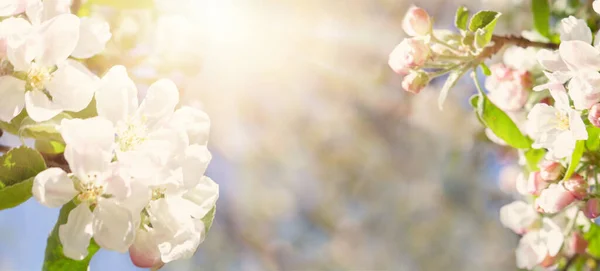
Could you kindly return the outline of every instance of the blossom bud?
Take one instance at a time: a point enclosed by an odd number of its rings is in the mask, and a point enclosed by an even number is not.
[[[389,56],[388,64],[396,73],[401,74],[406,74],[410,68],[417,68],[423,65],[427,60],[430,56],[430,49],[428,45],[423,41],[415,38],[405,39],[398,45],[394,49]]]
[[[527,183],[527,190],[528,194],[539,196],[542,190],[543,190],[548,187],[549,184],[546,181],[541,178],[541,175],[539,171],[529,173],[529,177]]]
[[[532,82],[531,74],[526,71],[521,71],[515,70],[500,63],[501,64],[496,64],[491,67],[492,75],[488,77],[485,84],[487,89],[490,91],[489,98],[500,108],[507,111],[517,111],[523,108],[527,101],[529,94],[528,90],[531,88]]]
[[[577,254],[584,254],[586,251],[588,244],[588,243],[579,232],[573,232],[573,233],[570,237],[567,242],[567,247],[568,253],[572,255]]]
[[[428,85],[430,79],[427,73],[425,72],[420,71],[416,72],[412,72],[406,76],[404,78],[402,82],[402,88],[405,90],[414,94],[418,94],[424,87]]]
[[[552,184],[541,192],[539,197],[536,199],[535,204],[539,212],[547,213],[551,214],[556,213],[562,210],[576,200],[572,193],[565,189],[562,182],[557,184]]]
[[[597,127],[600,127],[600,103],[596,104],[594,104],[590,109],[588,114],[588,118],[591,124],[592,124]]]
[[[562,165],[560,163],[552,161],[545,161],[540,164],[540,176],[543,180],[548,181],[554,181],[558,179],[563,169]]]
[[[430,33],[432,28],[432,22],[430,17],[428,13],[424,9],[414,6],[412,6],[407,12],[403,20],[403,24],[402,26],[404,31],[410,36],[422,36],[426,35]]]
[[[581,200],[587,195],[588,184],[586,180],[584,180],[582,176],[578,174],[573,174],[569,180],[564,181],[564,186],[576,199]]]
[[[587,201],[584,210],[583,208],[583,212],[587,218],[591,219],[595,219],[600,216],[600,199],[596,198],[592,198]]]

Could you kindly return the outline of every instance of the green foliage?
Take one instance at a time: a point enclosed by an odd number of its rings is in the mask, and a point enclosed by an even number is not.
[[[588,138],[585,142],[585,146],[587,150],[592,151],[597,151],[600,147],[600,128],[596,127],[592,125],[590,125],[586,127],[586,129],[588,133]]]
[[[77,112],[73,112],[69,111],[67,112],[70,117],[72,118],[76,118],[85,119],[97,116],[98,114],[97,115],[96,102],[94,97],[86,108],[81,111]]]
[[[532,0],[531,4],[533,8],[531,8],[533,16],[534,28],[538,33],[547,38],[551,38],[550,23],[550,6],[548,0]]]
[[[23,119],[27,117],[28,116],[26,112],[26,110],[22,110],[21,113],[14,118],[9,122],[4,122],[0,121],[0,129],[12,134],[17,135],[19,130],[20,125]]]
[[[533,172],[539,170],[538,165],[538,164],[547,152],[543,149],[530,149],[525,151],[526,164],[528,172]]]
[[[35,149],[41,152],[41,153],[54,154],[59,154],[64,152],[65,148],[65,144],[55,141],[40,140],[36,140],[35,143]]]
[[[575,171],[576,168],[579,164],[581,158],[583,154],[585,147],[585,141],[581,140],[578,140],[576,144],[570,161],[566,172],[564,176],[563,180],[568,180]]]
[[[43,122],[36,122],[32,119],[26,116],[21,123],[18,134],[21,137],[29,137],[37,139],[41,139],[60,142],[64,142],[57,128],[60,124],[63,119],[71,119],[71,116],[68,114],[63,112],[51,119]]]
[[[476,113],[481,121],[494,132],[494,134],[503,140],[509,145],[518,149],[529,149],[531,145],[531,141],[528,137],[524,136],[516,125],[508,115],[492,103],[482,92],[481,94],[473,96],[471,99],[471,105],[476,109]]]
[[[463,6],[460,6],[457,10],[455,17],[455,26],[459,29],[463,31],[467,30],[468,19],[470,14],[467,8]]]
[[[489,76],[492,74],[492,73],[488,66],[483,62],[481,62],[480,67],[481,68],[484,75]]]
[[[88,248],[88,253],[87,257],[80,261],[74,260],[66,257],[63,253],[63,248],[59,238],[59,227],[67,222],[69,212],[77,206],[71,201],[62,207],[56,224],[47,240],[47,244],[45,252],[45,258],[42,270],[45,271],[87,271],[89,263],[94,254],[99,250],[99,246],[92,239]]]
[[[205,233],[207,233],[210,229],[212,225],[215,216],[216,210],[216,205],[201,219],[205,226]]]
[[[591,255],[597,258],[600,258],[600,226],[594,223],[591,223],[591,227],[590,227],[589,231],[584,234],[584,238],[587,242],[588,240],[588,245],[587,252]]]
[[[491,41],[496,24],[498,19],[501,15],[501,13],[492,11],[480,11],[473,16],[469,24],[469,30],[475,33],[474,44],[476,48],[481,49],[485,47]]]
[[[445,101],[447,97],[449,90],[456,85],[457,82],[460,78],[465,73],[466,69],[464,68],[460,69],[460,68],[452,71],[446,80],[446,81],[442,88],[438,97],[438,105],[441,111],[442,108],[443,110],[443,104]]]
[[[43,171],[46,167],[44,160],[40,153],[32,149],[25,147],[21,147],[10,150],[0,158],[0,210],[14,207],[24,202],[32,196],[31,190],[33,179],[39,172]]]

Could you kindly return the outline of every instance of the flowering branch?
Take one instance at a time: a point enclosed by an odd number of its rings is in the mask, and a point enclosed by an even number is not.
[[[504,46],[508,45],[512,45],[517,46],[523,48],[534,47],[538,48],[554,50],[558,49],[559,45],[560,44],[531,41],[525,38],[518,36],[512,35],[506,36],[502,36],[494,35],[491,40],[494,44],[484,49],[484,51],[478,56],[478,60],[482,61],[486,59],[491,57],[500,51]]]

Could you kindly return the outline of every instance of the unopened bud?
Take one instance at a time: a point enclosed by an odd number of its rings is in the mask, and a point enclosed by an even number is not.
[[[562,182],[557,184],[552,184],[541,192],[539,197],[535,200],[535,204],[536,208],[539,212],[552,214],[560,211],[576,200],[572,193],[565,188]]]
[[[588,114],[588,118],[591,124],[592,124],[597,127],[600,127],[600,103],[598,104],[594,104],[590,109]]]
[[[564,185],[565,187],[576,199],[581,200],[587,195],[588,184],[586,180],[584,180],[582,176],[578,174],[573,174],[569,180],[564,181]]]
[[[590,219],[595,219],[600,216],[600,199],[596,198],[590,198],[586,203],[585,207],[583,211],[586,217]]]
[[[405,90],[414,94],[418,94],[423,88],[427,86],[430,80],[429,75],[425,72],[420,71],[416,72],[412,72],[406,76],[404,78],[402,82],[402,88]]]
[[[403,20],[403,24],[402,26],[407,35],[412,36],[424,36],[430,33],[432,29],[432,22],[430,17],[428,13],[424,9],[414,6],[412,6],[407,12]]]
[[[417,68],[423,65],[427,60],[430,56],[430,48],[424,41],[414,38],[409,39],[405,39],[398,45],[394,49],[389,56],[388,64],[396,73],[401,74],[406,74],[408,70],[413,68]]]
[[[552,161],[545,161],[540,164],[540,176],[543,180],[548,181],[554,181],[558,179],[562,173],[563,167],[560,163]]]
[[[529,177],[527,181],[527,190],[528,194],[539,196],[542,190],[543,190],[548,187],[549,183],[542,179],[539,171],[529,173]]]
[[[584,254],[586,251],[588,244],[588,243],[579,232],[573,232],[573,233],[570,237],[567,242],[567,249],[568,253],[572,255],[579,254]]]

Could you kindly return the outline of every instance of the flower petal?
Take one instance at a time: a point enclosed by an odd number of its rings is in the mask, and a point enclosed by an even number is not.
[[[111,37],[110,28],[108,23],[102,19],[96,18],[82,17],[81,20],[79,39],[77,45],[71,55],[77,58],[89,58],[99,53],[104,50],[106,44]]]
[[[87,248],[88,248],[93,232],[92,222],[93,216],[87,204],[83,203],[76,207],[69,213],[67,223],[59,227],[59,236],[63,249],[64,255],[75,260],[82,260],[87,256],[88,252]]]
[[[569,16],[569,17],[562,19],[559,26],[559,30],[561,42],[573,40],[579,40],[591,44],[592,42],[592,33],[587,24],[584,20],[575,18],[574,16]]]
[[[79,28],[80,22],[77,16],[70,14],[61,14],[43,23],[38,30],[42,40],[43,50],[36,56],[36,63],[46,67],[50,67],[61,63],[66,60],[73,51],[77,44],[79,37]]]
[[[0,121],[9,122],[16,116],[21,112],[24,107],[25,103],[25,82],[11,76],[0,76],[0,97],[2,97],[0,100]]]
[[[189,190],[183,194],[183,198],[192,202],[198,205],[194,207],[191,214],[193,218],[199,219],[203,218],[215,205],[218,199],[219,195],[219,186],[210,178],[204,175],[201,179],[197,186]]]
[[[66,60],[52,75],[52,79],[46,85],[47,90],[53,98],[53,102],[59,106],[64,110],[77,112],[83,110],[88,106],[99,83],[99,79],[82,64],[73,60]]]
[[[14,15],[23,12],[24,8],[25,8],[26,0],[4,0],[0,2],[0,17],[4,17]]]
[[[203,145],[207,144],[209,138],[210,124],[210,120],[207,114],[201,110],[197,109],[187,106],[183,106],[175,111],[168,125],[170,125],[179,129],[185,129],[188,135],[189,140],[190,144],[198,144]]]
[[[112,158],[112,153],[104,151],[96,146],[91,145],[82,147],[76,147],[71,145],[67,145],[64,152],[65,159],[68,163],[74,175],[78,177],[82,181],[88,182],[89,181],[102,181],[110,176],[110,162]]]
[[[579,112],[575,110],[570,110],[569,115],[569,123],[570,129],[573,134],[574,139],[579,140],[587,140],[588,138],[588,134],[584,123]]]
[[[600,70],[600,52],[590,44],[582,41],[576,40],[561,42],[559,49],[560,56],[569,68],[571,70],[577,71],[580,70]]]
[[[59,114],[62,110],[48,98],[45,94],[40,91],[29,91],[25,93],[25,106],[28,114],[30,118],[37,122],[40,122],[48,120],[54,117]]]
[[[12,35],[7,41],[7,49],[6,53],[8,59],[13,66],[15,71],[27,71],[36,55],[42,50],[41,40],[35,35]]]
[[[74,198],[78,193],[74,186],[73,182],[61,168],[48,168],[37,175],[34,179],[32,190],[32,193],[36,200],[45,206],[53,208],[62,206]]]
[[[162,264],[160,257],[160,252],[156,243],[156,232],[151,228],[147,229],[141,229],[137,231],[134,243],[132,245],[129,249],[129,253],[132,263],[138,267],[143,268],[151,268],[156,266]]]
[[[100,247],[111,250],[122,252],[126,252],[134,240],[134,235],[137,228],[133,223],[132,214],[125,208],[121,206],[111,199],[100,198],[94,212],[93,227],[94,239]]]
[[[190,188],[196,186],[200,181],[205,173],[209,163],[212,159],[212,155],[206,146],[200,145],[190,145],[185,151],[185,158],[182,165],[183,183],[186,188]]]
[[[112,123],[100,117],[92,117],[94,118],[82,119],[64,119],[61,123],[59,130],[66,144],[70,146],[80,147],[82,148],[88,146],[94,146],[104,151],[109,152],[113,151],[115,131]]]
[[[44,7],[41,0],[26,0],[27,4],[26,10],[25,10],[27,17],[31,22],[34,25],[40,25],[40,24],[42,20],[42,16]]]
[[[137,113],[141,117],[147,119],[149,128],[157,123],[162,121],[165,117],[169,117],[173,112],[175,107],[179,101],[179,93],[177,87],[171,80],[165,79],[161,79],[150,86],[144,99]]]
[[[43,3],[43,21],[46,21],[51,19],[59,15],[63,14],[70,13],[70,8],[72,0],[44,0]]]
[[[561,58],[561,57],[558,51],[551,51],[546,49],[542,49],[538,51],[537,56],[538,61],[543,68],[552,72],[557,71],[565,71],[569,69],[567,67]]]
[[[138,108],[137,89],[133,81],[129,78],[125,67],[118,65],[119,66],[114,66],[105,74],[101,80],[100,86],[95,95],[98,115],[107,119],[116,124],[120,121],[125,121]]]

